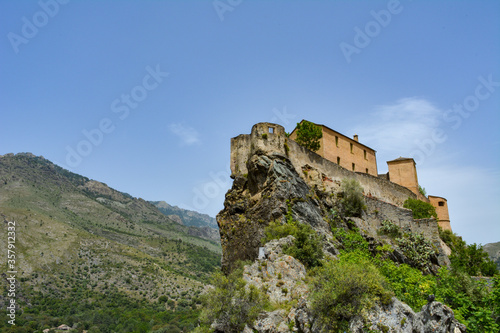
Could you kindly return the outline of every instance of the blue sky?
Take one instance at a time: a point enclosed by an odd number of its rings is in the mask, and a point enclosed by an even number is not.
[[[358,134],[361,142],[377,150],[379,174],[387,171],[386,161],[402,156],[416,158],[420,184],[431,194],[448,198],[452,228],[468,242],[484,243],[500,241],[500,220],[497,210],[500,200],[500,1],[242,1],[237,0],[203,1],[94,1],[43,0],[38,1],[0,1],[0,154],[28,152],[43,156],[72,171],[103,182],[117,189],[148,200],[164,200],[172,204],[214,215],[223,207],[224,194],[232,183],[229,177],[229,138],[251,131],[252,124],[263,121],[280,123],[290,132],[302,118],[321,123],[349,136]]]

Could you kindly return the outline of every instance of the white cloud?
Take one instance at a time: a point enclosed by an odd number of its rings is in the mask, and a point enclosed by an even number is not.
[[[199,134],[197,130],[191,127],[183,125],[184,124],[178,123],[173,123],[168,126],[168,129],[174,134],[178,136],[181,140],[181,144],[184,145],[191,145],[198,144],[200,143]]]
[[[391,104],[379,106],[360,123],[354,127],[354,132],[359,134],[361,142],[377,150],[377,159],[380,173],[386,170],[385,161],[401,156],[414,158],[417,162],[417,169],[419,184],[426,188],[427,194],[445,197],[448,201],[451,225],[454,232],[461,236],[469,243],[486,243],[499,241],[500,225],[498,215],[495,210],[500,196],[500,171],[493,169],[489,169],[481,164],[464,160],[464,156],[457,150],[452,148],[449,142],[438,142],[433,139],[436,132],[440,130],[443,111],[436,107],[433,103],[422,98],[413,97],[401,99]],[[421,154],[421,158],[412,154],[416,152],[422,152],[426,149],[429,151]],[[432,147],[428,146],[423,148],[423,143],[432,143]]]
[[[410,154],[418,145],[422,139],[431,138],[436,129],[439,127],[439,120],[442,116],[443,111],[439,109],[430,102],[424,99],[415,97],[401,99],[392,104],[378,106],[365,121],[357,125],[353,132],[360,134],[360,141],[376,150],[378,156],[384,160],[388,160],[396,158],[400,156],[411,157]]]

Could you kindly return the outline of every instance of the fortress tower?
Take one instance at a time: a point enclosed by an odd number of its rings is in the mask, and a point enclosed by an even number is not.
[[[448,230],[452,231],[450,221],[448,210],[447,201],[445,198],[434,196],[429,195],[428,198],[431,204],[435,207],[438,218],[438,223],[440,227],[444,230]]]
[[[403,186],[409,189],[413,192],[418,195],[420,194],[417,173],[416,168],[416,164],[413,158],[406,158],[400,157],[391,161],[387,161],[389,172],[389,180],[393,182]]]

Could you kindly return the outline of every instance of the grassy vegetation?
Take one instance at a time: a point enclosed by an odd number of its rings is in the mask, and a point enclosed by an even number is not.
[[[153,302],[131,298],[126,294],[119,291],[111,284],[105,292],[97,292],[88,288],[85,280],[79,283],[75,282],[74,287],[63,295],[49,295],[33,290],[26,290],[24,295],[29,295],[29,304],[23,304],[23,313],[17,316],[15,326],[10,325],[4,320],[0,321],[0,332],[32,332],[59,326],[64,323],[71,327],[76,326],[76,333],[87,329],[89,333],[120,332],[149,332],[166,328],[165,332],[178,332],[192,330],[200,311],[196,309],[196,300],[189,300],[178,304],[175,310],[168,308],[165,303]],[[3,309],[0,314],[3,318],[7,318]]]
[[[171,221],[148,202],[114,190],[105,185],[62,169],[42,158],[25,155],[0,157],[0,209],[3,219],[16,222],[16,237],[17,265],[21,305],[16,322],[18,331],[22,332],[24,327],[34,327],[35,323],[47,323],[51,327],[67,324],[70,319],[80,327],[87,326],[94,332],[143,332],[162,329],[168,324],[174,325],[167,332],[174,332],[178,329],[186,330],[188,318],[192,324],[199,313],[191,308],[215,269],[220,267],[221,248],[219,244],[186,234],[187,228]],[[123,316],[135,317],[134,322],[127,327],[116,326],[129,320]],[[92,313],[99,313],[108,320],[101,323],[92,317]],[[6,301],[5,287],[0,298],[1,309]],[[7,240],[5,227],[0,232],[1,242]],[[72,309],[77,302],[77,312],[67,314],[64,309]],[[6,281],[2,278],[0,285],[5,286]],[[88,308],[80,308],[86,304],[93,304]]]
[[[194,332],[198,333],[207,332],[211,332],[210,326],[216,319],[220,330],[227,332],[241,332],[246,324],[251,324],[257,317],[260,312],[270,307],[269,300],[265,293],[259,290],[254,285],[246,286],[246,282],[242,279],[243,269],[240,268],[233,271],[230,275],[226,276],[220,272],[214,274],[212,280],[213,289],[203,296],[203,309],[200,318],[200,326]]]
[[[414,219],[418,219],[429,218],[433,217],[437,219],[437,214],[434,207],[429,203],[420,200],[409,198],[404,202],[403,207],[404,207],[412,210]]]
[[[291,235],[295,237],[293,245],[285,247],[283,251],[293,257],[300,261],[308,268],[319,266],[321,265],[321,260],[323,257],[322,244],[319,235],[314,231],[312,227],[306,224],[300,223],[292,219],[291,203],[288,201],[288,210],[286,216],[286,223],[283,224],[278,220],[270,222],[270,224],[264,230],[265,237],[260,241],[264,244],[274,239],[279,239]]]

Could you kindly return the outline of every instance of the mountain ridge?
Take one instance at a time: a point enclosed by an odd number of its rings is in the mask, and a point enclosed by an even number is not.
[[[11,220],[16,222],[17,298],[20,307],[18,325],[22,327],[25,316],[40,318],[37,330],[69,323],[102,331],[111,328],[115,331],[127,331],[121,326],[125,319],[120,319],[128,310],[153,318],[157,313],[163,316],[191,316],[197,297],[205,287],[211,272],[220,265],[220,245],[215,241],[201,238],[194,234],[197,228],[181,225],[171,220],[150,203],[111,188],[105,184],[71,172],[56,165],[44,158],[27,153],[0,155],[0,207],[1,221],[6,226]],[[104,305],[119,299],[123,307],[112,313],[108,313],[109,322],[103,322],[84,304],[96,302],[99,298]],[[43,306],[48,302],[60,304],[61,309],[82,307],[76,315]],[[7,248],[7,228],[2,228],[0,246]],[[194,323],[179,323],[176,328],[186,330]],[[53,324],[43,324],[42,316],[52,318]],[[1,308],[9,299],[4,295],[0,295]],[[158,329],[165,326],[169,321],[157,322]],[[146,315],[144,311],[154,307],[158,309]],[[5,264],[6,258],[2,255],[0,263]],[[139,323],[133,323],[130,327],[138,327]],[[6,286],[7,281],[2,279],[2,286]],[[143,305],[138,308],[134,306],[138,302]]]

